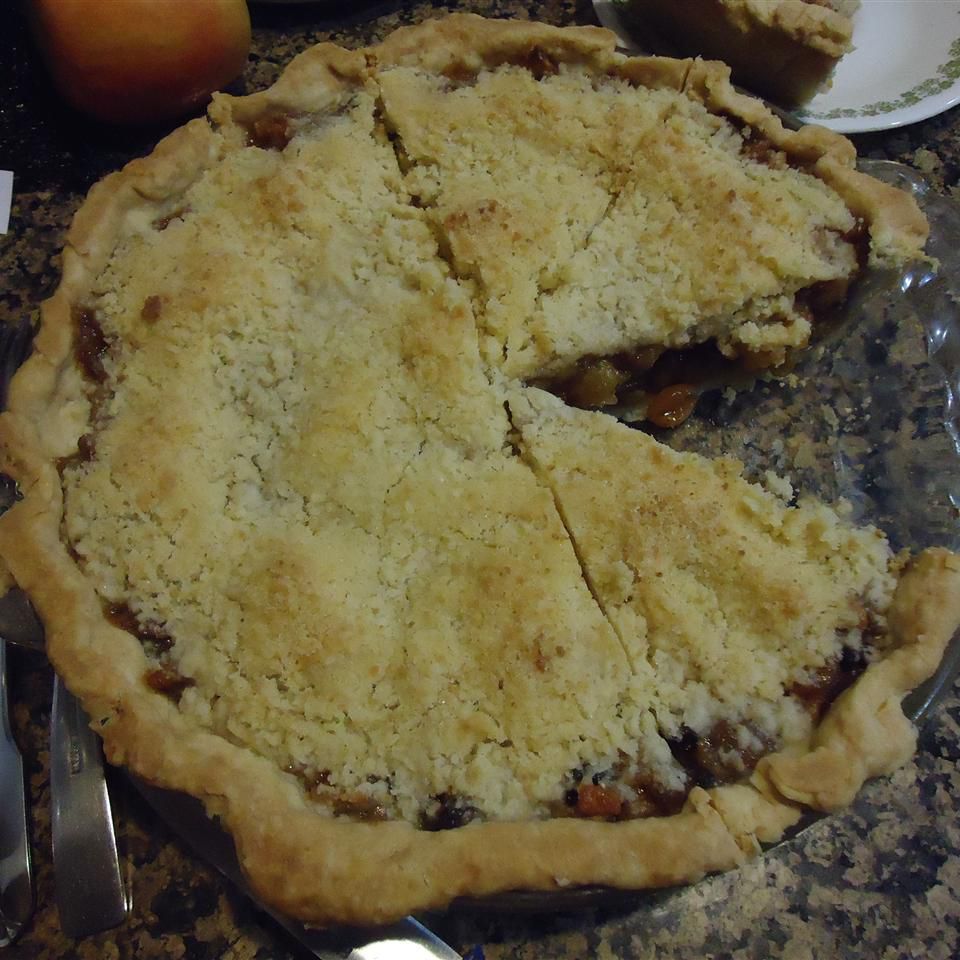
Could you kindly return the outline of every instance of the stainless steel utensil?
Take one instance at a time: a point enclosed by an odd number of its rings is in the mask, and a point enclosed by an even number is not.
[[[121,874],[100,745],[77,701],[56,677],[54,686],[50,747],[53,851],[56,899],[63,932],[77,939],[121,923],[128,907]],[[32,901],[26,823],[26,798],[21,759],[9,731],[4,688],[0,688],[5,740],[0,749],[0,918],[0,946],[6,929],[8,939],[12,939],[30,913]],[[0,637],[42,650],[43,628],[23,591],[12,589],[0,601]],[[0,406],[5,407],[8,387],[14,373],[29,354],[34,333],[32,324],[27,321],[0,328]],[[16,487],[6,477],[0,487],[0,512],[12,506],[18,498]],[[0,681],[4,674],[0,658]]]
[[[56,901],[63,931],[69,937],[80,938],[121,923],[129,907],[121,873],[110,804],[105,778],[100,744],[78,702],[56,676],[51,717],[50,765],[52,816],[51,822]],[[8,872],[12,882],[23,872],[24,857],[27,866],[26,879],[29,884],[29,852],[26,848],[25,791],[21,772],[17,791],[17,771],[23,769],[13,741],[7,736],[0,746],[0,852],[12,851],[0,861],[0,890],[5,889]],[[43,627],[22,591],[15,588],[0,599],[0,636],[25,647],[43,650]],[[22,855],[18,852],[12,831],[23,823]],[[24,894],[18,893],[19,917],[23,913]],[[0,896],[1,914],[6,915],[6,897]],[[0,708],[5,710],[0,687]],[[19,795],[20,810],[14,805]]]
[[[57,675],[54,684],[50,747],[53,857],[56,901],[62,930],[69,937],[80,938],[120,924],[127,913],[128,904],[118,857],[111,806],[105,778],[100,743],[80,705]]]
[[[33,899],[29,839],[26,815],[26,794],[22,758],[13,737],[9,721],[6,682],[6,643],[0,638],[0,724],[2,728],[0,740],[0,947],[8,945],[19,935],[32,913]]]
[[[6,642],[0,639],[0,767],[0,946],[6,946],[18,936],[32,913],[33,896],[23,763],[10,726],[6,679]],[[32,326],[28,322],[0,327],[0,409],[5,405],[8,385],[12,376],[29,352],[33,334]],[[16,495],[15,489],[4,488],[0,503],[0,511],[11,504]]]
[[[413,918],[407,918],[401,923],[385,930],[382,937],[351,951],[347,960],[460,960],[460,956],[425,927]]]

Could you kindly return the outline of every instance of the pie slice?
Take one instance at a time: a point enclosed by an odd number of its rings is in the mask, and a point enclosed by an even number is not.
[[[600,883],[634,888],[682,883],[741,862],[796,821],[804,804],[825,810],[848,801],[863,779],[904,759],[911,741],[897,698],[932,671],[960,615],[957,558],[942,551],[894,559],[879,533],[848,527],[823,505],[788,508],[740,479],[733,464],[682,456],[601,414],[576,411],[528,383],[610,350],[662,349],[708,339],[733,352],[805,341],[800,301],[818,284],[841,290],[869,262],[895,264],[919,253],[926,225],[910,199],[855,172],[849,145],[820,131],[788,133],[757,104],[733,94],[720,67],[619,57],[607,32],[455,17],[396,33],[381,46],[354,53],[323,44],[300,56],[271,89],[247,98],[219,97],[210,112],[94,188],[72,226],[59,291],[43,306],[43,327],[0,420],[0,462],[23,496],[0,520],[0,557],[43,617],[50,656],[87,708],[111,758],[151,781],[198,796],[232,833],[250,885],[265,902],[311,923],[384,921],[466,895]],[[733,260],[710,237],[744,205]],[[613,252],[606,281],[590,275]]]
[[[769,752],[759,771],[774,775],[777,792],[823,810],[849,803],[866,776],[889,772],[914,750],[914,730],[890,701],[910,689],[910,681],[871,699],[861,690],[858,723],[814,732],[827,706],[862,673],[907,645],[921,661],[932,635],[903,622],[903,611],[918,602],[917,590],[924,577],[939,579],[947,595],[957,590],[960,566],[953,554],[937,549],[920,555],[913,573],[904,574],[905,557],[894,555],[876,528],[854,528],[821,503],[806,500],[789,507],[776,494],[744,481],[739,463],[677,452],[606,415],[573,409],[546,392],[518,387],[508,401],[524,456],[552,491],[591,590],[634,662],[646,659],[657,678],[657,691],[649,706],[691,780],[706,785],[743,778]],[[844,757],[858,758],[851,767],[790,758],[808,753],[814,736]],[[960,606],[955,594],[940,612],[948,633]]]
[[[733,92],[716,63],[633,60],[598,65],[603,55],[593,45],[520,47],[501,52],[507,63],[492,71],[459,60],[450,45],[424,55],[400,32],[376,50],[384,117],[398,144],[407,187],[424,209],[457,275],[476,282],[485,359],[511,377],[546,379],[559,384],[566,398],[595,407],[616,401],[618,391],[638,386],[662,352],[707,343],[752,371],[782,364],[790,351],[806,345],[817,317],[843,298],[864,262],[895,262],[922,243],[927,228],[910,200],[854,174],[850,143],[818,127],[791,133],[755,102]],[[485,43],[499,44],[491,25],[464,39],[484,58]],[[598,357],[612,367],[603,385],[580,384],[585,373],[596,380]]]
[[[735,80],[755,92],[789,107],[804,103],[826,85],[838,61],[852,49],[853,17],[860,0],[624,0],[623,9],[629,19],[637,23],[645,39],[658,48],[666,45],[674,53],[711,57],[727,62],[733,68]]]

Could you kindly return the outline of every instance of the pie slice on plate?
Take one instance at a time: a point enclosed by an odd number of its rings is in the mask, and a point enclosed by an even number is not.
[[[88,710],[111,758],[157,784],[198,796],[231,832],[250,885],[266,903],[310,923],[383,921],[467,895],[591,884],[638,888],[681,883],[738,864],[797,820],[804,805],[829,810],[848,803],[865,778],[891,769],[910,755],[914,735],[898,706],[901,695],[933,671],[960,617],[960,562],[944,550],[894,557],[878,531],[854,528],[824,504],[788,505],[742,479],[735,464],[680,454],[599,412],[575,409],[534,384],[561,384],[599,361],[643,375],[641,358],[701,343],[754,370],[804,346],[821,310],[865,270],[919,256],[927,226],[910,198],[855,172],[850,144],[820,129],[789,133],[758,104],[734,93],[719,65],[618,56],[606,31],[454,17],[405,30],[362,52],[322,44],[296,59],[273,88],[246,98],[219,97],[210,111],[92,190],[69,234],[61,282],[0,423],[1,462],[23,496],[0,520],[0,555],[45,622],[50,656]]]
[[[617,5],[655,48],[669,47],[672,52],[716,58],[731,65],[736,82],[785,106],[795,106],[808,100],[828,84],[836,64],[853,46],[853,17],[860,0],[621,0]]]

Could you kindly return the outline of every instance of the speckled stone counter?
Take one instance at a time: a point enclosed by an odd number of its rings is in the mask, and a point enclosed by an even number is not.
[[[626,898],[598,909],[547,914],[497,910],[457,910],[424,919],[455,947],[475,960],[589,958],[787,958],[793,960],[843,958],[947,960],[960,955],[960,698],[955,687],[922,730],[917,758],[889,779],[869,784],[851,810],[821,821],[738,872],[709,879],[686,891]],[[132,896],[132,911],[124,926],[76,943],[59,931],[50,862],[47,738],[53,675],[37,654],[10,651],[14,727],[29,775],[37,908],[28,931],[0,956],[28,960],[60,958],[175,958],[239,960],[301,958],[309,955],[273,921],[196,858],[151,810],[121,774],[111,774],[124,867]],[[91,183],[132,157],[147,152],[166,128],[116,133],[71,116],[50,94],[19,19],[6,11],[11,43],[0,60],[0,167],[16,171],[10,232],[0,239],[0,322],[32,314],[57,281],[59,250],[71,216]],[[351,4],[345,18],[334,3],[255,7],[254,49],[239,90],[252,90],[270,83],[290,57],[311,43],[329,39],[353,46],[375,41],[399,25],[442,14],[454,5]],[[925,172],[939,191],[954,192],[960,171],[960,109],[904,130],[856,137],[862,155],[903,161]],[[518,16],[561,24],[597,22],[589,4],[576,0],[524,4],[518,0],[492,1],[460,6],[490,16]]]

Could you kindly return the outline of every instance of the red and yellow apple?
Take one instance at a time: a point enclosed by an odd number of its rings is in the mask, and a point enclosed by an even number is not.
[[[237,77],[243,69],[250,47],[250,20],[245,0],[29,0],[33,28],[57,89],[74,107],[100,120],[115,123],[145,123],[178,118],[207,100],[211,93]]]

